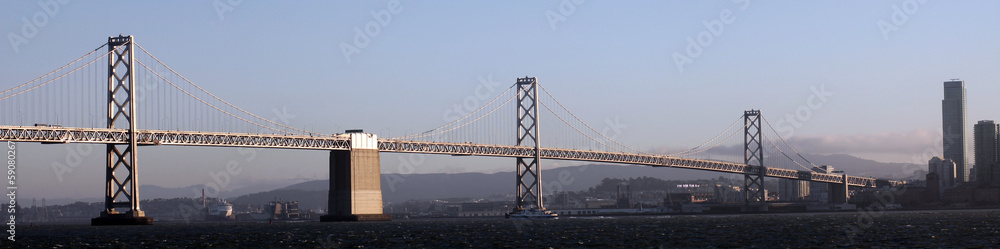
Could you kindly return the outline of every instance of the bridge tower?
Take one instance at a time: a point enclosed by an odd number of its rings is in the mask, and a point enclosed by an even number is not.
[[[392,218],[383,212],[383,206],[380,180],[380,159],[377,135],[356,131],[348,131],[344,136],[348,136],[350,140],[350,150],[331,150],[330,155],[330,185],[328,199],[328,214],[320,217],[321,222],[342,221],[388,221]]]
[[[538,112],[537,78],[533,77],[517,78],[517,133],[516,146],[534,146],[534,157],[517,157],[516,162],[516,183],[517,195],[513,212],[520,211],[531,208],[536,208],[540,210],[544,210],[541,180]]]
[[[150,225],[154,222],[152,217],[146,217],[140,206],[140,199],[138,194],[137,163],[137,143],[136,130],[137,124],[134,85],[134,36],[121,36],[117,37],[109,37],[107,44],[110,53],[108,57],[108,117],[107,121],[108,129],[127,129],[127,133],[123,134],[129,141],[125,144],[107,144],[107,159],[105,193],[105,209],[98,218],[92,218],[92,225]],[[128,207],[127,211],[121,209]]]
[[[748,167],[744,173],[745,179],[743,191],[745,202],[744,211],[767,211],[764,183],[764,176],[766,172],[763,162],[763,154],[761,126],[761,115],[759,110],[750,110],[744,112],[744,155],[745,163]]]

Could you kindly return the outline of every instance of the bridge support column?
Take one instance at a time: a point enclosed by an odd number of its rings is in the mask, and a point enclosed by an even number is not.
[[[107,124],[109,129],[127,129],[128,142],[124,144],[107,144],[107,153],[105,209],[98,218],[93,218],[91,224],[95,226],[106,225],[150,225],[154,222],[152,217],[146,217],[140,206],[140,199],[138,194],[137,163],[137,144],[136,129],[137,125],[134,87],[135,83],[133,75],[134,69],[134,45],[132,36],[109,37],[107,45],[110,52],[108,56],[108,115]],[[122,210],[127,207],[128,211]]]
[[[744,132],[745,164],[748,166],[744,173],[745,179],[743,191],[745,202],[743,209],[746,212],[762,212],[767,211],[766,194],[764,183],[764,177],[766,174],[766,167],[763,166],[763,154],[761,126],[761,118],[759,110],[750,110],[744,112],[744,122],[745,120]]]
[[[835,204],[846,204],[849,199],[849,189],[848,178],[846,174],[845,174],[841,183],[829,183],[830,195],[829,199],[830,203]]]
[[[328,199],[328,215],[321,216],[321,222],[342,221],[387,221],[391,220],[390,216],[383,213],[382,195],[380,181],[380,159],[377,138],[374,134],[356,133],[351,133],[351,150],[347,151],[339,150],[330,151],[330,187]]]
[[[515,141],[517,146],[534,146],[534,157],[516,158],[516,195],[515,206],[511,213],[531,209],[545,210],[543,202],[543,195],[541,182],[538,107],[538,92],[537,79],[533,77],[517,78],[517,137]]]

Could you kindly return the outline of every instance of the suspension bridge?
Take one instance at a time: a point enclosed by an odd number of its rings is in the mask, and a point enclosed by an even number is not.
[[[811,163],[777,134],[758,109],[746,111],[725,130],[695,148],[672,152],[655,152],[634,148],[614,140],[586,123],[562,104],[533,77],[520,78],[506,90],[478,109],[445,125],[423,132],[385,139],[362,131],[327,134],[300,129],[253,114],[216,96],[183,76],[137,43],[132,36],[116,36],[92,51],[42,76],[0,92],[0,141],[52,143],[105,143],[107,158],[104,211],[91,221],[93,225],[152,224],[153,220],[141,210],[137,159],[139,147],[165,145],[330,150],[330,179],[329,211],[322,221],[389,220],[388,215],[383,214],[380,184],[380,152],[516,158],[515,210],[544,209],[540,160],[547,159],[627,164],[724,172],[744,175],[745,210],[762,211],[767,209],[764,182],[766,177],[829,183],[833,202],[847,202],[850,187],[872,188],[897,183],[889,180],[810,171]]]

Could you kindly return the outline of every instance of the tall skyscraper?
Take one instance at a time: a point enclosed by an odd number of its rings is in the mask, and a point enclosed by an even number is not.
[[[976,171],[978,185],[983,186],[987,186],[1000,187],[1000,161],[998,161],[998,155],[1000,151],[998,147],[998,131],[1000,128],[993,120],[984,120],[978,122],[974,127],[974,147]]]
[[[970,173],[967,160],[967,142],[965,129],[966,125],[966,93],[964,85],[964,81],[953,80],[944,82],[944,98],[942,102],[943,144],[944,155],[945,159],[949,159],[955,162],[956,166],[956,182],[961,183],[970,181],[969,176]]]

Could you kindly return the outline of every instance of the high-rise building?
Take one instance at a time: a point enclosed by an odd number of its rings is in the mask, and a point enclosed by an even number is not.
[[[1000,148],[998,148],[998,132],[1000,128],[993,120],[983,120],[974,125],[974,153],[978,185],[985,186],[1000,187],[1000,161],[998,161],[998,154],[1000,154]]]
[[[779,193],[781,201],[804,201],[810,193],[809,182],[800,180],[788,179],[778,179],[779,187]]]
[[[942,102],[943,146],[944,158],[953,160],[956,165],[956,182],[970,182],[969,176],[970,172],[967,160],[967,142],[965,129],[966,125],[966,91],[964,85],[964,81],[953,80],[944,82],[944,98]]]
[[[952,160],[948,159],[943,159],[939,157],[935,157],[930,159],[928,163],[928,173],[935,173],[938,177],[938,189],[940,195],[947,188],[953,187],[955,185],[956,175],[956,164]]]
[[[821,203],[828,203],[830,200],[830,192],[829,183],[817,182],[810,182],[809,189],[808,200],[813,201],[817,201]],[[840,174],[844,171],[836,171],[834,167],[826,165],[814,167],[811,170],[814,172],[828,174]]]

